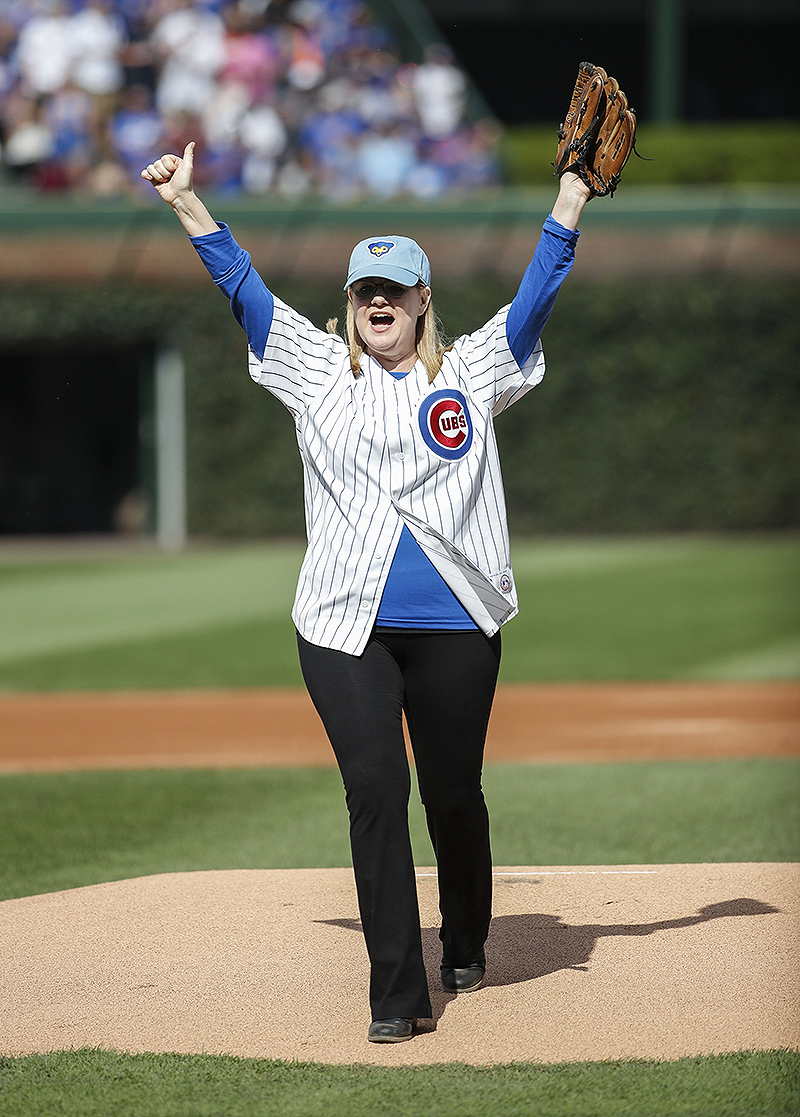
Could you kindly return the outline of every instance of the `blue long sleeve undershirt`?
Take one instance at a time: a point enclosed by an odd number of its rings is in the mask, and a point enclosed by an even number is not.
[[[532,259],[525,272],[516,295],[510,306],[506,322],[507,339],[513,356],[519,365],[523,365],[535,348],[554,305],[559,289],[574,263],[574,252],[579,233],[563,226],[549,215],[543,226],[543,232],[537,245]]]
[[[245,332],[250,347],[259,357],[263,356],[274,313],[274,297],[252,264],[250,255],[234,239],[227,225],[220,223],[220,228],[216,232],[189,238],[214,282],[229,299],[234,316]]]

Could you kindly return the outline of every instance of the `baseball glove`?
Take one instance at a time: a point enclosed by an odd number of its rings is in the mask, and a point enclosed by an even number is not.
[[[587,62],[581,62],[568,112],[558,132],[559,143],[554,166],[556,175],[560,176],[567,171],[576,172],[591,191],[591,196],[612,196],[620,181],[622,169],[635,147],[636,117],[617,81],[599,67]]]

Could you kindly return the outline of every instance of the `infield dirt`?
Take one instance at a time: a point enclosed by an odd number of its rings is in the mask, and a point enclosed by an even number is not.
[[[102,767],[333,765],[333,756],[318,718],[305,692],[298,689],[15,694],[0,697],[0,770],[49,770]],[[488,730],[487,761],[612,761],[800,755],[800,687],[797,683],[729,684],[612,684],[501,685]]]

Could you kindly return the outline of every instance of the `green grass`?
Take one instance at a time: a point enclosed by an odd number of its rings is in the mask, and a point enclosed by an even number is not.
[[[647,1117],[796,1117],[800,1103],[800,1057],[791,1051],[747,1052],[658,1063],[643,1060],[553,1065],[520,1064],[483,1068],[452,1064],[408,1068],[342,1067],[194,1055],[126,1055],[115,1052],[84,1050],[0,1061],[4,1117],[268,1117],[374,1117],[381,1114],[475,1117]]]
[[[580,765],[488,765],[484,782],[491,815],[495,863],[508,865],[681,863],[800,860],[800,761],[742,760]]]
[[[258,546],[215,548],[171,556],[156,553],[136,557],[99,558],[92,562],[0,563],[0,662],[64,649],[70,651],[121,641],[150,638],[177,631],[190,631],[219,624],[281,615],[291,598],[302,553],[301,545],[282,543]]]
[[[636,679],[791,679],[800,677],[800,541],[796,535],[741,537],[685,537],[516,541],[512,552],[521,606],[520,616],[504,628],[504,657],[501,676],[504,681]],[[173,557],[99,558],[92,562],[0,563],[0,689],[14,690],[301,685],[290,607],[302,549],[294,544],[211,549]]]
[[[254,620],[205,627],[200,630],[106,644],[21,658],[0,664],[0,691],[156,689],[212,687],[302,686],[295,632],[290,616],[291,600],[290,595],[282,616],[276,619]]]
[[[697,538],[629,541],[603,544],[593,569],[570,565],[571,548],[563,546],[564,569],[559,573],[535,572],[536,552],[523,551],[515,565],[521,604],[520,616],[505,627],[503,677],[507,680],[611,680],[800,678],[800,547],[795,536],[761,539]],[[592,554],[592,544],[586,541],[577,552]]]
[[[0,776],[0,900],[163,872],[260,868],[333,867],[350,864],[345,807],[339,774],[333,769],[183,770],[101,771]],[[800,763],[788,759],[604,765],[487,765],[484,782],[491,815],[495,863],[512,865],[661,863],[800,860]],[[417,794],[412,795],[412,837],[417,864],[430,865],[433,859]]]

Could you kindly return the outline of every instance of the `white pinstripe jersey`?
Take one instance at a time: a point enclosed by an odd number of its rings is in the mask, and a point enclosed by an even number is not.
[[[490,636],[519,610],[510,564],[506,508],[492,418],[542,380],[545,366],[540,341],[522,368],[514,360],[506,336],[506,306],[477,332],[461,337],[444,357],[444,364],[431,386],[420,361],[406,377],[395,378],[370,357],[362,357],[361,376],[353,377],[345,341],[320,329],[277,298],[263,357],[250,350],[250,377],[276,395],[294,415],[303,467],[308,548],[302,565],[292,615],[298,631],[308,642],[358,655],[369,639],[403,524],[482,630]]]

